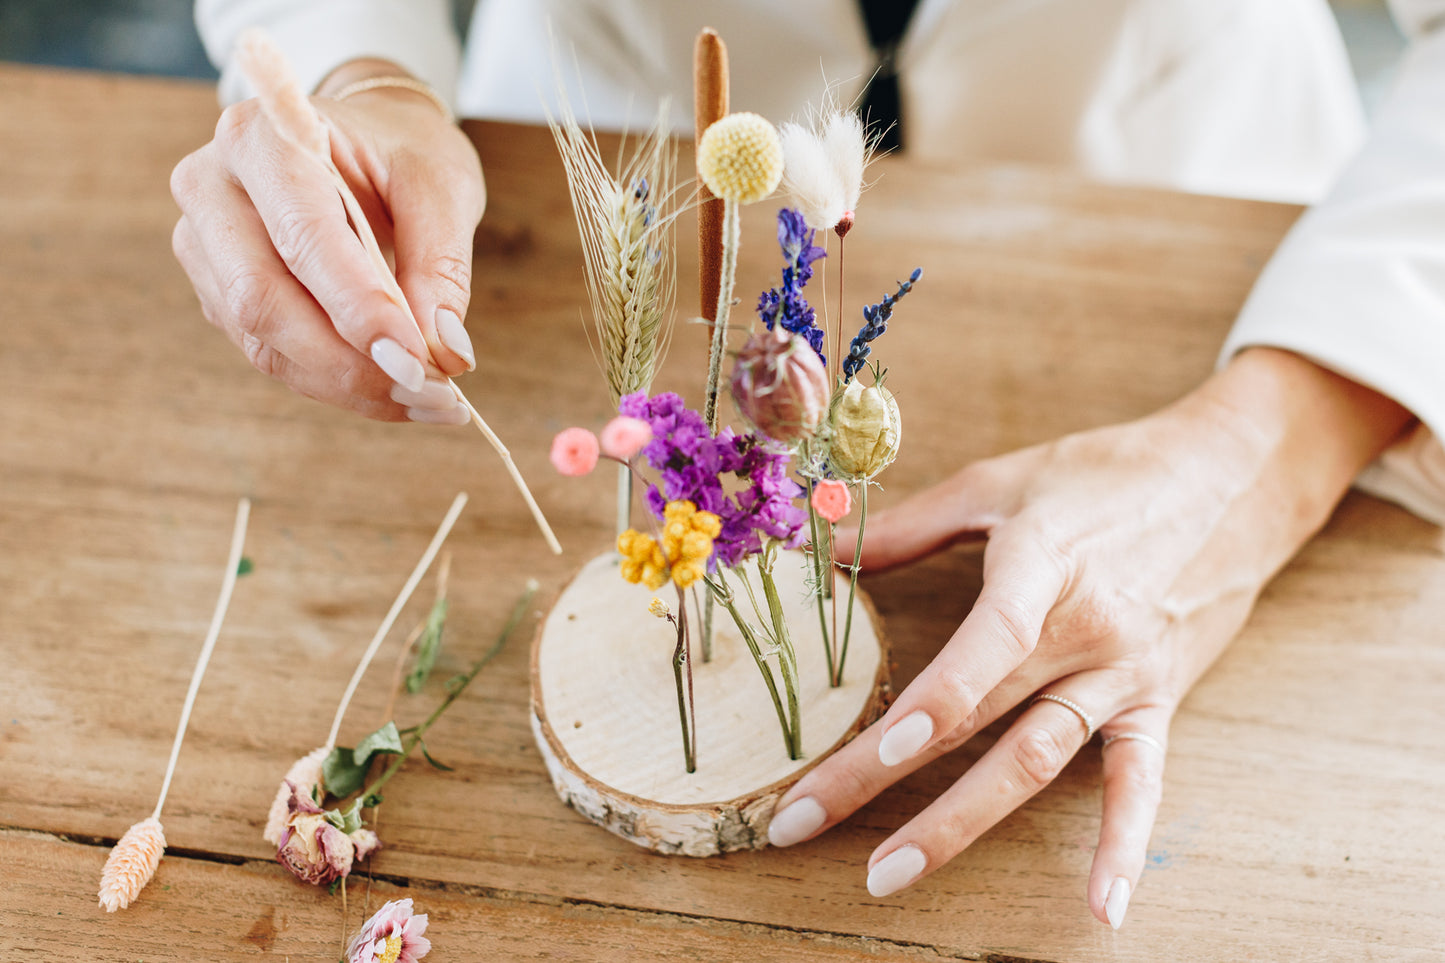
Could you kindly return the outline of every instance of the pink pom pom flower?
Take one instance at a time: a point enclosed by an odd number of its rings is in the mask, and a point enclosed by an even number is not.
[[[597,437],[589,430],[577,426],[563,430],[555,437],[550,454],[551,462],[559,473],[569,476],[582,476],[591,472],[597,464],[600,449]]]
[[[609,457],[624,462],[630,461],[652,440],[652,430],[647,422],[634,417],[620,416],[613,419],[606,425],[601,433],[601,451]]]
[[[414,915],[412,899],[408,898],[387,903],[369,919],[347,948],[345,963],[414,963],[431,950],[431,943],[423,936],[428,924],[427,914]]]
[[[842,482],[835,480],[825,480],[817,483],[812,496],[811,503],[819,516],[831,523],[835,524],[847,515],[851,509],[851,496],[847,486]]]

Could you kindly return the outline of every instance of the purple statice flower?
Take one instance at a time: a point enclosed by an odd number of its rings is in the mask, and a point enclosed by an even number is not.
[[[894,304],[911,291],[912,287],[922,276],[922,267],[914,269],[907,281],[899,282],[897,293],[883,296],[881,302],[863,307],[864,324],[850,343],[850,350],[842,364],[844,382],[851,380],[862,367],[871,351],[870,343],[886,332],[887,324],[891,317]]]
[[[650,399],[640,392],[621,398],[619,414],[647,421],[654,436],[640,454],[659,473],[660,483],[649,486],[645,501],[655,517],[662,519],[667,502],[682,499],[692,501],[698,509],[715,513],[723,523],[710,563],[732,567],[761,550],[763,537],[778,539],[791,549],[801,543],[808,514],[795,503],[805,492],[789,475],[789,453],[772,448],[765,437],[752,433],[740,435],[724,427],[715,438],[709,433],[700,414],[687,408],[676,393],[662,393]],[[723,476],[731,474],[741,483],[731,495],[724,489]]]
[[[808,229],[802,213],[785,207],[778,214],[778,240],[786,263],[782,275],[782,284],[762,294],[758,302],[757,311],[768,331],[779,325],[786,331],[803,336],[822,360],[826,361],[823,352],[824,333],[817,325],[815,312],[803,296],[802,290],[813,275],[812,263],[825,255],[825,250],[813,244],[816,231]]]

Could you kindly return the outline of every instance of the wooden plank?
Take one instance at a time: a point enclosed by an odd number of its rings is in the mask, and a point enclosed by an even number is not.
[[[799,932],[710,919],[551,900],[471,887],[405,885],[353,878],[344,914],[340,896],[298,882],[276,863],[248,862],[239,865],[168,855],[141,899],[126,910],[107,915],[93,897],[106,850],[33,833],[0,832],[0,864],[27,881],[27,887],[0,886],[0,958],[57,961],[142,960],[146,963],[275,959],[335,959],[341,955],[343,933],[351,934],[386,900],[411,898],[416,912],[427,914],[434,959],[586,961],[590,963],[634,963],[639,960],[706,959],[720,963],[783,959],[800,963],[925,963],[950,959],[927,947],[829,934]]]
[[[606,479],[558,480],[546,468],[545,441],[565,424],[601,425],[608,404],[581,333],[581,263],[558,166],[541,131],[476,125],[493,199],[479,238],[472,323],[481,364],[463,385],[508,441],[567,545],[567,557],[550,559],[492,456],[464,432],[369,424],[302,400],[252,374],[236,351],[203,322],[168,246],[175,212],[164,183],[173,161],[208,138],[216,114],[211,90],[200,86],[0,67],[0,304],[5,305],[0,379],[0,625],[7,665],[0,677],[0,825],[112,838],[150,809],[210,605],[236,495],[255,498],[250,547],[257,571],[242,581],[195,716],[165,819],[173,847],[264,860],[260,829],[277,778],[320,739],[355,658],[457,487],[479,496],[454,535],[453,616],[439,679],[487,645],[528,573],[554,591],[577,564],[608,543],[612,494]],[[390,793],[375,871],[405,878],[934,945],[945,953],[1069,960],[1431,958],[1445,942],[1439,909],[1444,779],[1438,748],[1444,679],[1445,545],[1439,531],[1376,501],[1355,496],[1266,594],[1248,630],[1190,697],[1177,722],[1152,862],[1119,935],[1088,917],[1082,894],[1097,823],[1098,751],[1087,749],[1057,784],[924,884],[880,902],[865,895],[863,865],[872,847],[955,779],[999,730],[902,783],[827,837],[797,849],[691,862],[648,855],[582,821],[556,802],[527,730],[525,645],[513,646],[428,741],[456,773],[409,770]],[[1152,410],[1201,379],[1252,278],[1297,212],[1294,208],[1090,186],[1045,170],[981,170],[950,178],[892,163],[862,205],[848,245],[850,301],[880,294],[916,263],[928,270],[881,345],[909,427],[880,504],[937,480],[966,460]],[[977,556],[961,550],[867,582],[895,642],[899,683],[911,678],[966,611],[978,588]],[[747,211],[740,292],[772,284],[779,267],[762,204]],[[684,326],[659,383],[697,395],[705,337]],[[383,670],[365,684],[345,734],[375,726],[385,698]],[[38,883],[29,870],[0,880],[7,902]],[[691,303],[689,245],[683,245],[679,303]],[[175,926],[203,925],[203,913],[180,911]],[[218,890],[219,913],[247,902]],[[429,703],[405,701],[407,720]]]

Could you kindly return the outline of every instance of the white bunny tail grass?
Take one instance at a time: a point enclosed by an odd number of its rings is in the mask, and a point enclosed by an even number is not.
[[[676,148],[669,135],[667,103],[661,104],[654,126],[634,144],[630,156],[615,176],[604,166],[594,134],[582,130],[564,96],[560,104],[561,120],[547,117],[565,166],[572,203],[583,247],[587,288],[597,336],[597,352],[614,404],[624,395],[648,389],[667,348],[676,289],[673,229],[678,210],[675,198]]]
[[[104,866],[99,891],[99,905],[110,913],[128,907],[137,897],[153,876],[165,850],[166,842],[160,821],[152,816],[130,827],[110,853]]]
[[[877,136],[869,133],[863,121],[853,110],[841,108],[830,91],[825,97],[821,107],[810,111],[806,124],[790,122],[780,126],[785,165],[782,185],[802,214],[809,227],[824,230],[835,228],[845,215],[855,211],[865,184],[865,173],[877,142]]]

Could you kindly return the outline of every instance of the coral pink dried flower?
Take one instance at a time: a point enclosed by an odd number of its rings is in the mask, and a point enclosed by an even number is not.
[[[559,473],[569,476],[582,476],[591,472],[595,467],[598,460],[600,449],[597,437],[589,430],[577,426],[563,430],[555,437],[551,450],[550,457],[553,465]]]
[[[162,857],[166,845],[162,827],[158,819],[151,817],[131,826],[110,853],[104,866],[99,893],[99,905],[109,913],[125,908],[136,898],[152,877]]]
[[[641,419],[625,416],[620,416],[613,419],[603,428],[600,438],[602,452],[609,457],[626,462],[636,456],[652,439],[652,431],[650,425]]]
[[[263,838],[273,846],[278,846],[286,826],[293,786],[309,798],[319,798],[319,793],[313,794],[322,784],[322,766],[330,751],[325,747],[321,747],[298,759],[287,772],[279,786],[269,812]]]
[[[816,483],[810,503],[820,516],[834,525],[847,515],[851,509],[851,497],[848,487],[842,482],[835,480],[826,480]]]
[[[423,936],[429,919],[426,914],[414,915],[412,899],[408,898],[386,903],[365,924],[347,947],[345,963],[414,963],[430,951],[431,943]]]

